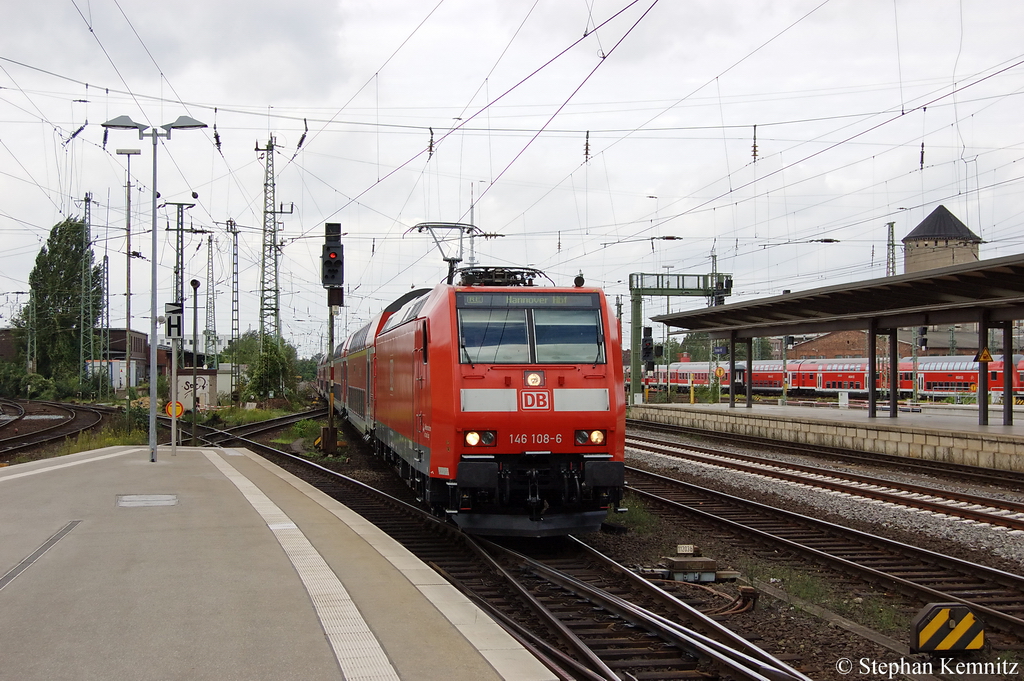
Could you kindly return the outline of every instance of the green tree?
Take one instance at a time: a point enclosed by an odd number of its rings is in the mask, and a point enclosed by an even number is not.
[[[261,344],[258,332],[250,331],[244,334],[223,353],[224,360],[246,366],[242,381],[242,393],[245,400],[263,400],[271,397],[287,397],[294,394],[298,369],[297,351],[292,345],[284,341],[279,344],[273,336],[265,335]]]
[[[69,218],[51,228],[46,244],[40,249],[29,277],[29,283],[35,308],[34,323],[37,353],[36,371],[46,377],[56,380],[78,380],[80,373],[80,346],[83,328],[92,333],[101,316],[103,299],[102,268],[95,265],[91,244],[85,244],[86,224],[78,218]],[[29,310],[26,306],[15,321],[16,326],[26,328],[30,321]],[[87,266],[91,271],[92,284],[89,291],[83,291],[83,272]],[[82,309],[86,312],[83,326]]]
[[[723,339],[712,343],[707,332],[693,332],[683,336],[678,348],[678,354],[684,352],[689,353],[690,361],[699,362],[709,361],[712,345],[728,346],[728,341]],[[754,359],[772,359],[770,338],[764,337],[754,338],[752,345]],[[736,362],[746,361],[746,348],[744,343],[736,342]],[[729,357],[727,353],[718,359],[723,362],[728,362]]]
[[[0,397],[8,398],[10,399],[25,396],[21,391],[21,383],[26,373],[23,362],[12,362],[0,361]]]
[[[709,334],[705,332],[691,332],[682,337],[679,350],[689,354],[690,361],[699,362],[705,362],[709,361],[710,353],[710,343]]]
[[[323,353],[317,353],[312,357],[299,359],[296,363],[296,374],[304,381],[313,381],[316,377],[317,366],[323,357]]]
[[[267,336],[263,345],[263,350],[257,357],[255,362],[249,365],[248,375],[249,379],[244,393],[250,398],[260,400],[272,397],[285,397],[287,375],[295,373],[289,370],[289,362],[282,347],[278,346],[273,337]]]

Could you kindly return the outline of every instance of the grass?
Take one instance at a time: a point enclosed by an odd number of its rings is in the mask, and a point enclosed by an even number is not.
[[[615,524],[624,526],[634,533],[640,536],[651,535],[657,532],[660,527],[661,522],[660,518],[649,511],[641,499],[627,492],[622,503],[629,509],[624,513],[614,513],[608,518]]]
[[[910,617],[894,606],[883,597],[874,593],[863,597],[848,598],[832,604],[830,608],[835,612],[848,618],[869,626],[878,631],[893,635],[910,630]]]
[[[759,582],[771,585],[798,599],[814,604],[882,633],[899,638],[909,630],[911,617],[882,594],[870,593],[862,596],[836,592],[826,580],[806,570],[760,561],[743,564],[742,571],[751,583]]]
[[[212,426],[219,424],[226,426],[234,426],[245,425],[287,415],[292,412],[284,410],[243,409],[238,407],[229,407],[231,408],[216,411],[211,413],[204,422]]]
[[[37,453],[21,455],[11,460],[12,464],[23,463],[44,458],[53,458],[90,450],[114,446],[131,445],[144,445],[148,443],[148,435],[147,431],[136,429],[127,432],[122,425],[109,425],[98,431],[90,431],[81,433],[74,437],[68,437],[63,442],[42,454]]]
[[[320,436],[324,423],[319,420],[304,419],[294,424],[282,435],[272,440],[274,444],[288,445],[300,439],[303,441],[303,452],[302,456],[316,462],[330,461],[335,462],[347,462],[348,458],[344,452],[344,447],[348,447],[345,441],[339,441],[339,451],[334,457],[326,457],[319,448],[314,447],[314,443]]]

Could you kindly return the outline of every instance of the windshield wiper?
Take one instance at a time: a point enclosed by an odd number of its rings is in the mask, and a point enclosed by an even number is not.
[[[475,364],[472,359],[464,342],[464,339],[460,336],[460,346],[461,350],[465,353],[465,357],[470,364],[471,368],[475,370]]]

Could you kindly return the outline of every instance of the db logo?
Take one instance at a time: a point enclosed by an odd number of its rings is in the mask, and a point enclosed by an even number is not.
[[[546,391],[521,391],[521,408],[524,410],[550,410],[550,394]]]

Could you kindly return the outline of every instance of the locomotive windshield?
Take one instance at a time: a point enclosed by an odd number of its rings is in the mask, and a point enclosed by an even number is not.
[[[605,356],[600,311],[596,309],[555,309],[549,308],[493,309],[459,309],[460,359],[462,363],[477,364],[512,363],[516,364],[537,363],[605,363]]]
[[[537,363],[604,363],[603,345],[600,329],[600,316],[598,310],[533,310]]]
[[[461,363],[482,363],[486,364],[501,363],[530,363],[530,352],[526,310],[474,310],[459,310],[460,330],[460,337],[462,348]]]

